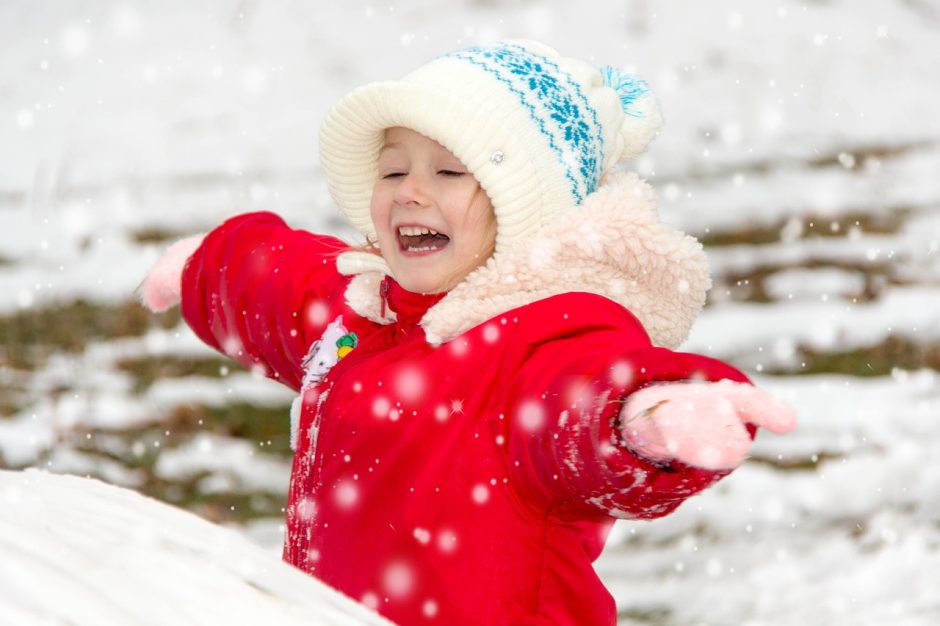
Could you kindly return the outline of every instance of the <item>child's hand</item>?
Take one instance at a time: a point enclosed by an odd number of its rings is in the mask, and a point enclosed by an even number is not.
[[[728,381],[711,383],[678,382],[647,387],[632,394],[621,411],[621,432],[628,447],[640,456],[655,462],[679,461],[686,464],[710,470],[729,470],[738,466],[747,456],[752,439],[745,426],[746,422],[782,435],[796,426],[796,416],[792,409],[763,391],[750,385]]]
[[[181,296],[182,287],[181,283],[182,273],[186,262],[199,246],[204,238],[204,234],[198,234],[178,241],[170,246],[148,274],[141,286],[141,301],[149,309],[154,312],[161,312],[179,303]]]

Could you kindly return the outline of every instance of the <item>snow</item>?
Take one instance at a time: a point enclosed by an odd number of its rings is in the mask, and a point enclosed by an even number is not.
[[[850,272],[834,268],[819,270],[784,270],[776,273],[768,280],[765,287],[769,295],[775,300],[787,299],[818,300],[825,296],[843,297],[861,293],[865,286],[865,275],[861,271]]]
[[[899,0],[744,3],[731,0],[565,3],[548,0],[462,0],[447,6],[428,0],[389,3],[205,2],[130,3],[113,0],[66,4],[7,0],[0,10],[0,116],[0,317],[25,316],[82,298],[106,306],[131,300],[145,273],[172,238],[206,230],[230,215],[252,209],[274,209],[295,226],[353,238],[331,204],[317,161],[316,136],[321,118],[338,96],[366,81],[395,77],[441,52],[506,36],[541,39],[566,54],[637,72],[651,84],[667,121],[648,153],[631,164],[658,190],[662,219],[701,238],[747,229],[765,230],[773,241],[712,246],[706,249],[717,284],[683,349],[730,360],[798,411],[801,425],[785,438],[761,433],[748,463],[714,488],[653,523],[618,521],[598,568],[621,609],[620,624],[932,624],[940,622],[940,448],[940,375],[932,369],[895,369],[887,376],[765,376],[761,371],[797,371],[800,347],[841,353],[901,336],[922,347],[940,342],[940,37],[940,2]],[[234,534],[133,494],[75,478],[0,472],[0,589],[0,623],[148,623],[171,623],[214,619],[222,609],[254,622],[356,623],[360,612],[277,562],[282,520],[268,517],[238,526],[239,533],[265,546],[259,553]],[[293,394],[253,373],[161,378],[140,394],[119,361],[156,357],[199,359],[213,355],[183,326],[129,338],[95,339],[80,350],[56,353],[30,370],[11,365],[0,347],[0,406],[15,399],[0,417],[0,464],[98,476],[118,485],[140,489],[146,476],[118,460],[151,441],[126,442],[118,433],[158,425],[181,404],[287,406]],[[190,442],[162,451],[153,469],[167,481],[200,476],[203,490],[252,489],[283,494],[290,462],[246,441],[200,431]],[[729,277],[761,273],[770,303],[743,300]],[[415,529],[415,539],[451,550],[459,537]],[[413,390],[434,382],[408,370],[394,385]],[[430,409],[441,422],[460,414],[461,399]],[[118,560],[130,555],[154,567],[131,569]],[[166,242],[141,241],[141,233],[165,230]],[[72,554],[85,569],[69,571],[61,556]],[[174,601],[159,602],[144,586],[153,585]],[[88,433],[106,457],[82,448]],[[375,410],[389,417],[394,405],[387,397]],[[41,594],[61,586],[60,602]],[[342,497],[363,507],[352,490]]]
[[[205,473],[217,479],[224,477],[228,480],[220,485],[214,485],[203,478],[204,488],[210,491],[232,491],[234,487],[226,483],[233,480],[240,489],[269,491],[277,493],[286,493],[288,485],[285,463],[262,457],[256,458],[255,446],[248,442],[200,433],[190,442],[161,454],[154,469],[157,476],[170,481],[183,479]]]
[[[706,310],[696,323],[683,349],[723,357],[750,352],[753,346],[769,346],[781,337],[821,349],[852,348],[880,341],[890,334],[900,334],[928,341],[940,338],[940,322],[935,309],[923,304],[937,298],[937,288],[932,286],[889,289],[878,301],[857,304],[834,297],[812,301],[786,301],[775,306],[772,312],[760,304],[740,303],[719,305]]]
[[[693,623],[706,614],[709,623],[768,623],[930,624],[940,612],[934,572],[940,572],[940,534],[936,522],[940,513],[935,495],[940,489],[940,424],[937,420],[940,390],[936,373],[921,372],[907,376],[861,384],[849,376],[814,377],[811,386],[798,380],[758,379],[758,383],[795,407],[803,420],[795,433],[785,438],[761,434],[753,455],[767,461],[808,458],[810,452],[821,457],[816,469],[781,472],[766,463],[749,462],[705,496],[696,498],[671,515],[653,523],[621,522],[611,540],[622,548],[605,552],[598,567],[624,606],[668,607],[672,623]]]
[[[21,625],[69,623],[78,626],[253,623],[348,625],[380,625],[388,622],[314,579],[289,566],[231,530],[216,526],[191,514],[129,491],[93,480],[29,470],[24,472],[0,471],[0,500],[4,513],[0,518],[0,623]]]

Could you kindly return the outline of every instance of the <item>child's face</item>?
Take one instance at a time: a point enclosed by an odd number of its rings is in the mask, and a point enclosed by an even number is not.
[[[420,293],[437,293],[449,291],[471,271],[484,263],[495,249],[496,223],[491,202],[474,177],[454,155],[438,143],[410,129],[397,127],[388,129],[378,163],[378,178],[374,186],[371,203],[371,216],[382,254],[399,284],[408,291]]]

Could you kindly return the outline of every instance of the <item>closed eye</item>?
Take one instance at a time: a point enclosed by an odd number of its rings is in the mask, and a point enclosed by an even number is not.
[[[458,177],[462,176],[466,174],[466,172],[450,170],[440,170],[438,173],[448,177]]]
[[[391,172],[386,174],[382,175],[381,179],[392,179],[406,175],[402,172]]]

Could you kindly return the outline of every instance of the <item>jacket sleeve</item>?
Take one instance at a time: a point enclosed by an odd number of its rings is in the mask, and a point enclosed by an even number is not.
[[[267,211],[241,215],[230,219],[207,235],[198,249],[188,260],[182,275],[182,311],[184,319],[203,341],[247,367],[257,370],[298,390],[303,376],[301,363],[311,342],[318,339],[328,324],[344,310],[344,292],[348,279],[336,271],[335,256],[348,246],[339,240],[289,228],[281,218]]]
[[[608,515],[613,517],[650,519],[669,514],[685,500],[730,473],[703,470],[677,462],[656,465],[632,453],[620,439],[619,412],[629,393],[655,382],[693,379],[747,381],[746,376],[732,367],[714,359],[652,346],[638,322],[635,329],[599,328],[588,333],[559,338],[536,347],[512,382],[508,409],[501,426],[507,437],[508,469],[516,487],[527,491],[525,500],[535,502],[539,508],[563,517],[580,518]]]

